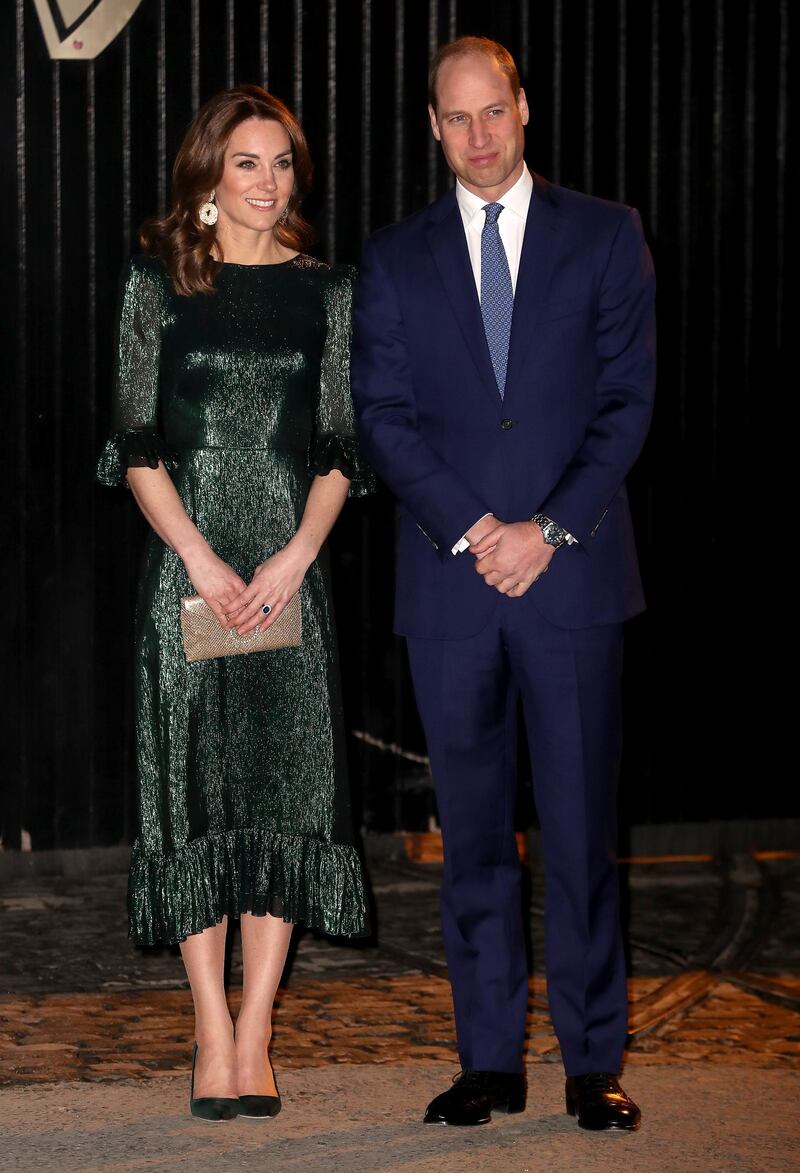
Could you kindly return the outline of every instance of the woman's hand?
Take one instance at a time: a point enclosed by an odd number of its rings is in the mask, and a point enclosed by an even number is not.
[[[237,601],[246,587],[244,581],[233,569],[213,552],[209,547],[183,559],[189,577],[196,591],[212,610],[223,627],[228,630],[236,624]]]
[[[237,608],[235,626],[239,635],[247,635],[258,627],[263,630],[275,622],[289,601],[299,590],[313,557],[293,543],[289,544],[258,566],[251,582],[231,604],[232,608]],[[272,608],[266,616],[262,609],[265,604]]]

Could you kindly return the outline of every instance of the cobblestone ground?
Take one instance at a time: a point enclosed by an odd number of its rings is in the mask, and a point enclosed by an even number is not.
[[[628,1065],[708,1062],[785,1070],[800,1067],[800,856],[785,853],[759,856],[664,858],[620,865],[630,960],[631,1038]],[[177,949],[136,949],[126,941],[124,875],[117,874],[85,878],[29,877],[5,883],[0,898],[0,1085],[11,1086],[65,1080],[116,1081],[186,1073],[193,1026],[191,1003]],[[438,923],[439,865],[415,863],[384,848],[368,850],[375,907],[376,935],[368,942],[339,942],[299,931],[277,1007],[273,1054],[278,1071],[341,1065],[455,1063],[452,1015]],[[533,862],[529,895],[532,968],[528,1045],[528,1061],[558,1063],[558,1048],[547,1017],[543,960],[541,875]],[[237,932],[231,930],[230,1003],[237,1004],[242,976]]]

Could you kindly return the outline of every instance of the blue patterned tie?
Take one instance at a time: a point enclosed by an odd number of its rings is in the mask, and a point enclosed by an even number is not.
[[[491,203],[484,206],[485,220],[481,238],[481,309],[486,337],[498,388],[501,398],[504,394],[513,308],[513,290],[507,258],[499,232],[498,219],[504,205],[497,203]]]

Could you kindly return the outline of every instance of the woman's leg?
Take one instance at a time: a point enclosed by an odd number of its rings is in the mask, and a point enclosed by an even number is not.
[[[194,1098],[211,1097],[234,1098],[238,1096],[236,1073],[236,1057],[233,1035],[233,1026],[226,1000],[224,982],[224,971],[227,922],[227,917],[220,924],[188,937],[181,945],[181,953],[189,980],[195,1008],[195,1037],[198,1047],[195,1072]]]
[[[241,1007],[236,1024],[236,1043],[239,1095],[276,1095],[276,1086],[267,1054],[272,1031],[272,1017],[273,1003],[285,962],[293,928],[292,924],[270,915],[256,916],[245,912],[241,918],[243,965],[243,991]]]

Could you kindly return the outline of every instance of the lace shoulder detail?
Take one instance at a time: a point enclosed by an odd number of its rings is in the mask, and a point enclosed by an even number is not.
[[[331,269],[329,265],[305,253],[300,253],[293,260],[293,266],[306,270],[314,270],[318,271]]]

